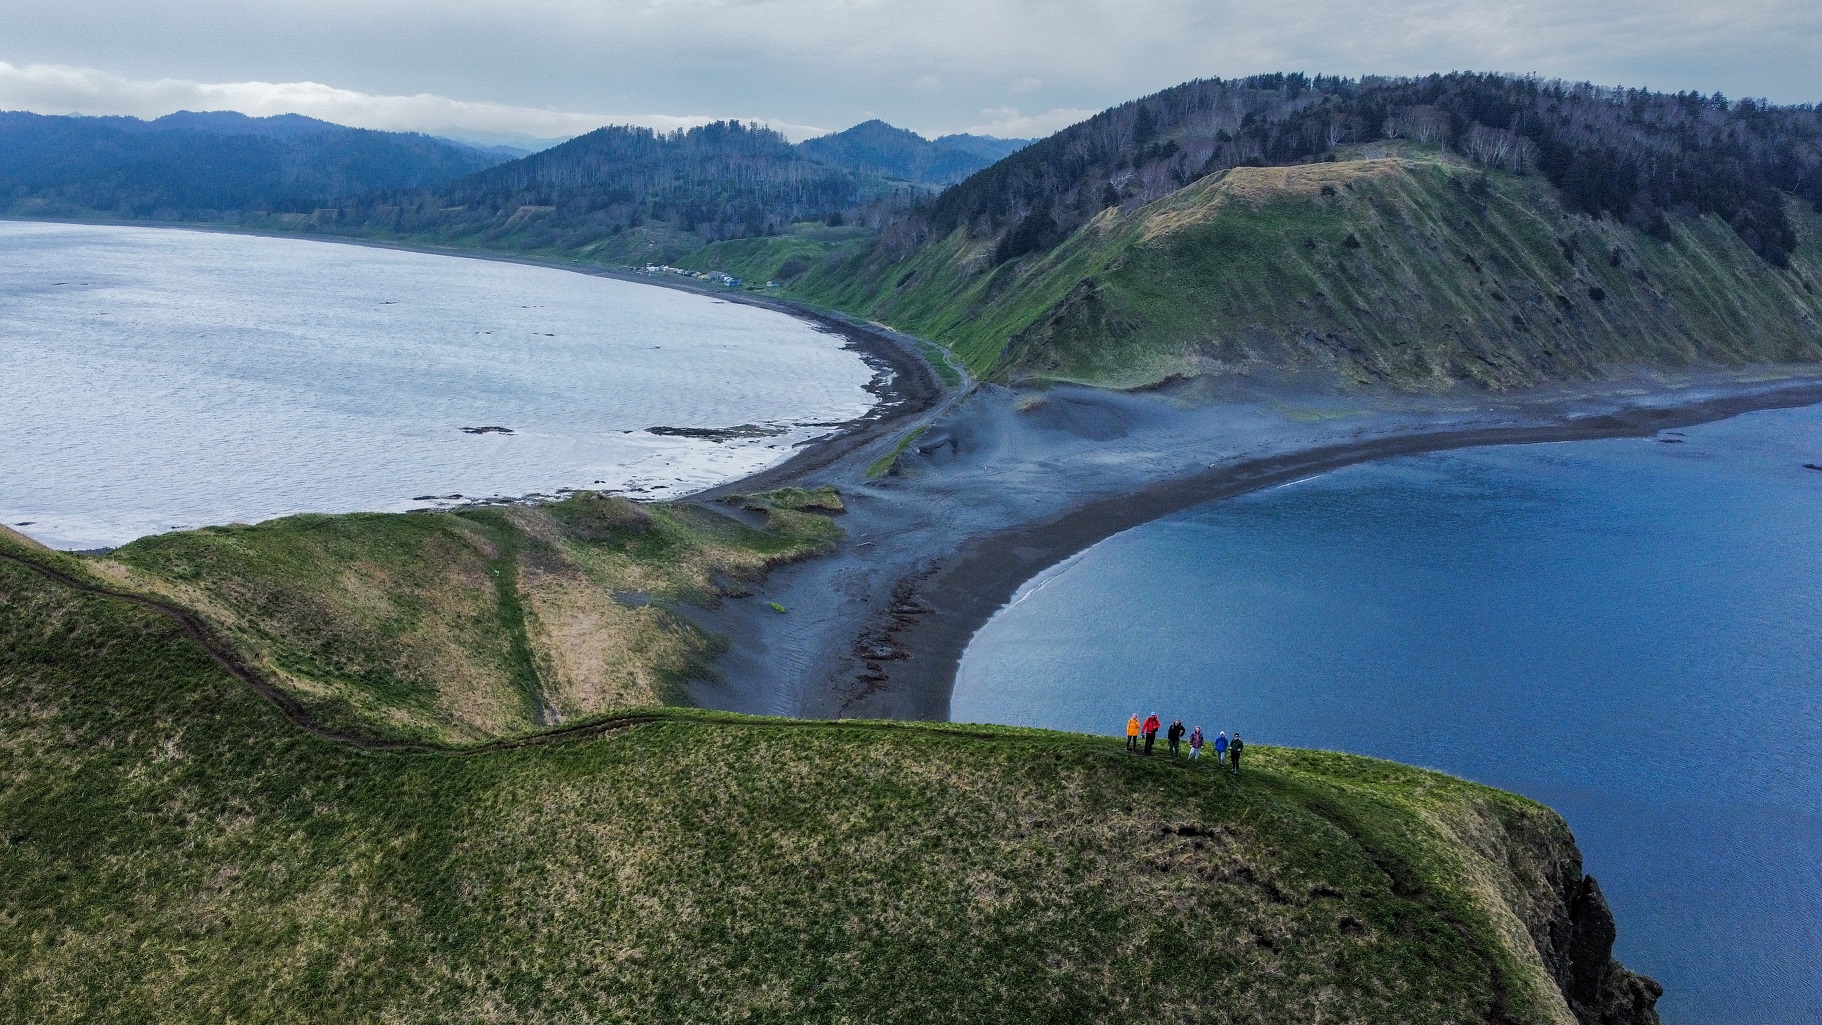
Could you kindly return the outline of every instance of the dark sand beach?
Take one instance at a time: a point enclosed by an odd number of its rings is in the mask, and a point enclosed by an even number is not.
[[[1190,382],[1136,395],[1068,386],[1022,395],[991,385],[923,415],[931,424],[906,451],[894,476],[868,480],[865,467],[894,444],[892,437],[864,440],[816,463],[782,467],[717,491],[730,494],[786,484],[834,484],[845,494],[848,540],[834,555],[774,570],[756,594],[696,615],[703,626],[730,639],[718,680],[698,682],[692,695],[704,706],[794,716],[946,719],[957,665],[972,636],[1028,579],[1110,535],[1183,509],[1368,460],[1460,447],[1642,436],[1761,409],[1822,403],[1822,375],[1711,372],[1678,376],[1643,374],[1501,395],[1463,391],[1427,396],[1347,393],[1291,384]]]

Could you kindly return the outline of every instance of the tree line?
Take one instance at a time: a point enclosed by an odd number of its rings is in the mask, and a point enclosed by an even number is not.
[[[360,130],[304,119],[277,135],[272,127],[238,115],[167,117],[156,121],[0,112],[0,207],[60,213],[97,212],[121,218],[233,219],[252,211],[311,211],[331,197],[356,195],[376,190],[438,186],[501,162],[503,156],[417,134]]]
[[[1489,168],[1542,176],[1561,190],[1572,209],[1663,233],[1670,218],[1713,213],[1728,222],[1752,250],[1773,265],[1784,266],[1796,241],[1784,204],[1788,194],[1822,209],[1822,125],[1814,105],[1780,105],[1686,92],[1671,94],[1500,74],[1456,73],[1407,78],[1348,78],[1283,74],[1193,81],[1110,109],[1028,147],[944,192],[884,238],[887,245],[909,245],[965,227],[976,236],[1000,235],[995,255],[1002,261],[1051,247],[1101,209],[1149,202],[1210,174],[1241,166],[1284,165],[1328,158],[1343,147],[1393,138],[1443,147]]]
[[[608,126],[523,159],[476,173],[437,190],[395,191],[366,198],[349,209],[351,220],[389,219],[389,229],[477,235],[484,241],[498,241],[516,232],[538,234],[540,244],[564,249],[645,225],[661,225],[711,241],[768,234],[803,220],[864,220],[908,205],[914,192],[909,185],[829,166],[807,157],[779,133],[761,125],[724,121],[667,133],[633,126]],[[528,210],[537,212],[536,228],[513,218]]]

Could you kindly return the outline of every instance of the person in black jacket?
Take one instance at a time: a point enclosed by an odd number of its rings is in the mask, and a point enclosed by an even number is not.
[[[1179,744],[1186,731],[1180,719],[1173,721],[1167,732],[1167,741],[1170,754],[1174,757],[1179,754]]]
[[[1237,775],[1240,771],[1241,752],[1244,746],[1239,733],[1235,732],[1228,748],[1229,771]]]

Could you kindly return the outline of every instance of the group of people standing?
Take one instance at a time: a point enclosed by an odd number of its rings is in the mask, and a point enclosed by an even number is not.
[[[1126,749],[1130,752],[1139,752],[1142,737],[1144,755],[1151,756],[1157,735],[1161,728],[1160,718],[1154,712],[1141,721],[1139,714],[1135,713],[1129,718],[1126,729]],[[1238,775],[1244,743],[1236,731],[1230,741],[1225,731],[1221,731],[1212,743],[1216,762]],[[1173,757],[1179,755],[1180,745],[1185,738],[1186,730],[1181,720],[1174,720],[1166,732],[1168,751]],[[1206,741],[1202,729],[1199,725],[1187,733],[1190,761],[1199,760]]]

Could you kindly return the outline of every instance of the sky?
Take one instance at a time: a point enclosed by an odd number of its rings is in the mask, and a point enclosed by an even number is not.
[[[1822,4],[1812,0],[1273,0],[430,0],[0,0],[0,109],[151,117],[181,109],[230,109],[258,115],[294,112],[361,127],[421,131],[482,140],[568,137],[611,122],[674,128],[726,117],[767,122],[797,140],[878,117],[929,136],[960,131],[1011,137],[1043,136],[1114,104],[1194,78],[1283,71],[1353,75],[1498,70],[1673,91],[1688,89],[1793,102],[1822,102]]]

